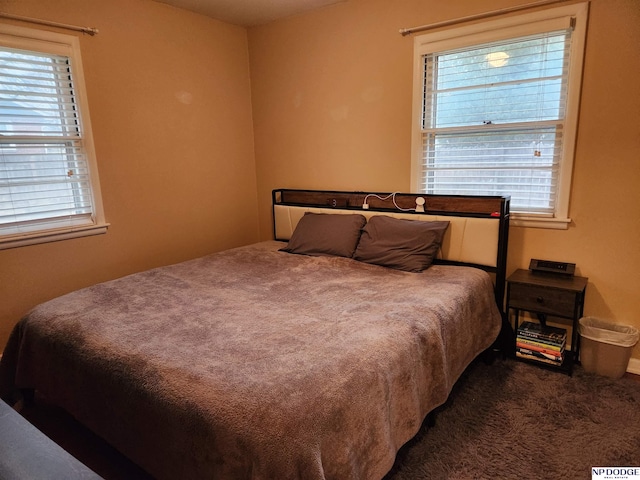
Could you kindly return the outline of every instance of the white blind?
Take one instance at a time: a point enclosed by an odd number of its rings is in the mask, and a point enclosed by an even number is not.
[[[64,56],[12,49],[0,46],[0,234],[15,234],[48,228],[91,224],[93,210],[88,168],[83,142],[82,126],[74,90],[71,60]]]
[[[556,201],[559,166],[562,156],[571,30],[567,29],[443,52],[431,53],[423,56],[422,174],[422,190],[428,193],[449,194],[511,195],[511,211],[553,215]]]

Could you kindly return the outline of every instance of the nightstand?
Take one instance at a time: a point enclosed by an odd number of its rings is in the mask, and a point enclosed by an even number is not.
[[[559,317],[571,320],[571,349],[565,349],[563,364],[556,367],[547,363],[535,362],[541,365],[559,369],[571,375],[574,363],[578,361],[579,355],[579,345],[578,322],[583,313],[585,294],[588,278],[582,277],[557,274],[533,273],[529,270],[519,269],[507,278],[507,312],[509,316],[514,312],[514,330],[517,335],[520,313],[524,311],[535,314],[542,327],[546,326],[547,316]]]

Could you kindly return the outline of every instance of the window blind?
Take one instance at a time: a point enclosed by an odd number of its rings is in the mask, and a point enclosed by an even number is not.
[[[93,204],[81,120],[74,88],[71,58],[64,56],[0,47],[0,234],[12,235],[42,229],[92,224]]]
[[[559,165],[562,157],[571,29],[527,36],[442,52],[429,53],[423,56],[422,163],[421,187],[426,193],[449,194],[511,195],[511,210],[542,215],[553,215],[556,203]]]

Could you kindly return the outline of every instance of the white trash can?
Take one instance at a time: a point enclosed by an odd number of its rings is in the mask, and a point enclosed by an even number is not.
[[[640,332],[634,327],[611,323],[594,317],[582,317],[579,321],[579,330],[581,338],[580,351],[580,361],[585,371],[613,378],[619,378],[623,376],[627,369],[632,350],[640,337]]]

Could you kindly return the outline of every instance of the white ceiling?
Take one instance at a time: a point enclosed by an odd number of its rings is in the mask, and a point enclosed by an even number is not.
[[[245,27],[265,24],[278,19],[319,8],[328,5],[343,2],[348,0],[154,0],[156,1],[199,13],[229,23]]]

